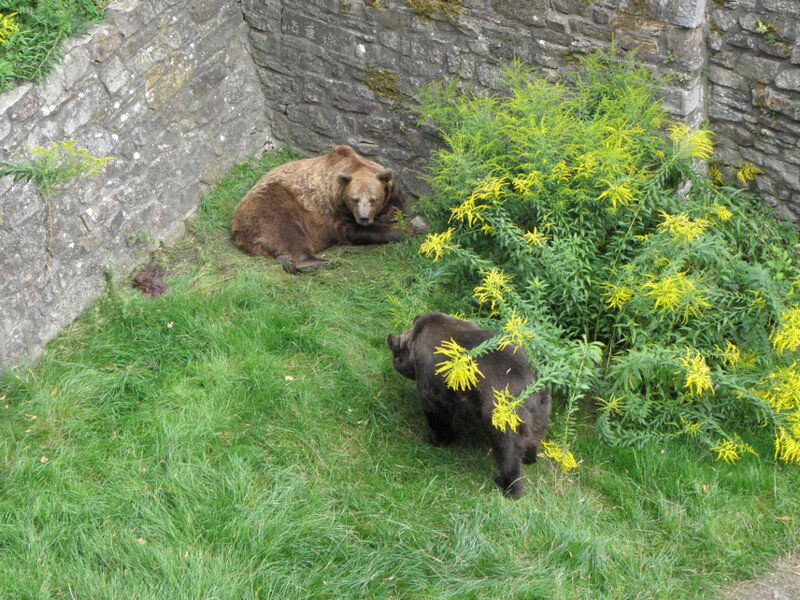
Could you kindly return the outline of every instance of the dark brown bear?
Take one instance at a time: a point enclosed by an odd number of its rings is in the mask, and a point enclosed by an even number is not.
[[[494,389],[502,391],[508,386],[509,393],[516,396],[536,379],[530,368],[524,350],[512,345],[477,358],[477,363],[483,378],[479,377],[477,386],[467,391],[455,391],[447,387],[442,376],[435,374],[437,364],[445,360],[444,356],[435,353],[435,348],[451,339],[464,348],[471,349],[498,333],[477,328],[472,323],[436,312],[415,316],[413,327],[400,336],[388,335],[387,344],[393,353],[393,366],[401,375],[416,381],[421,409],[429,425],[431,443],[436,446],[447,446],[455,437],[453,420],[457,413],[478,422],[490,440],[496,464],[501,475],[494,480],[507,497],[516,499],[522,495],[521,462],[532,463],[536,461],[538,448],[549,420],[552,398],[546,389],[530,395],[519,408],[517,414],[522,420],[515,433],[508,425],[503,432],[491,424],[494,405]]]
[[[232,233],[238,247],[251,254],[276,257],[287,272],[323,267],[327,261],[313,255],[335,244],[365,244],[384,243],[402,240],[401,232],[390,222],[395,210],[402,207],[402,196],[391,170],[363,157],[348,146],[339,145],[326,155],[287,163],[267,172],[244,197],[235,209],[232,225]]]

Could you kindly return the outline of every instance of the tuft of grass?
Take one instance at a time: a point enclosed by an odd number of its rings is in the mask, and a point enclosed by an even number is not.
[[[27,80],[39,82],[61,58],[61,46],[70,36],[81,33],[90,25],[104,19],[107,0],[0,0],[0,92],[8,90],[18,81]]]
[[[233,206],[264,170],[296,155],[287,152],[239,164],[205,200],[186,240],[159,260],[168,268],[168,290],[155,300],[126,287],[114,287],[50,345],[44,358],[29,370],[9,370],[0,376],[0,596],[11,598],[277,599],[296,598],[531,599],[714,598],[720,585],[758,574],[770,560],[798,546],[800,483],[794,470],[756,460],[729,468],[688,444],[609,449],[582,432],[575,443],[584,464],[569,476],[545,458],[523,470],[527,492],[519,501],[504,500],[491,480],[495,468],[486,444],[467,438],[446,449],[430,447],[413,384],[393,371],[384,336],[409,325],[390,325],[397,308],[387,296],[404,297],[390,282],[406,280],[417,240],[387,246],[330,248],[334,268],[288,277],[274,261],[244,255],[234,248],[227,230]]]

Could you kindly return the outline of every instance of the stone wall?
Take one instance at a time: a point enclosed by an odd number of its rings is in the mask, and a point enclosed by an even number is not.
[[[660,71],[674,75],[674,82],[666,92],[665,105],[670,113],[696,126],[705,118],[703,69],[707,60],[703,48],[706,0],[684,0],[583,2],[574,0],[463,0],[460,14],[451,17],[435,11],[428,19],[414,14],[406,0],[242,0],[253,52],[269,105],[275,110],[270,116],[273,136],[311,152],[320,152],[337,143],[347,143],[397,170],[405,187],[417,195],[426,191],[419,179],[430,150],[438,142],[425,127],[417,127],[415,117],[407,113],[423,84],[459,73],[479,88],[494,89],[503,64],[517,57],[555,77],[576,64],[580,56],[597,48],[608,48],[614,35],[621,50],[639,47],[638,58]]]
[[[574,66],[581,55],[598,48],[608,48],[613,35],[621,51],[638,48],[638,58],[673,79],[663,98],[668,112],[694,127],[708,120],[718,135],[719,161],[730,178],[740,164],[755,164],[765,172],[749,185],[776,207],[779,215],[800,222],[800,200],[797,195],[800,160],[800,49],[800,0],[462,0],[460,14],[451,17],[436,11],[429,20],[415,15],[406,0],[243,0],[244,16],[251,27],[250,38],[267,100],[274,113],[269,115],[275,137],[314,153],[344,141],[398,170],[406,187],[418,195],[426,191],[418,180],[435,137],[404,111],[413,106],[413,97],[425,83],[459,73],[479,87],[493,90],[502,62],[517,56],[555,78]]]
[[[741,0],[737,3],[715,2],[711,8],[709,21],[708,114],[711,128],[718,133],[719,149],[716,157],[724,164],[736,170],[741,165],[753,164],[765,171],[751,183],[762,198],[771,203],[781,217],[800,222],[800,69],[800,0]]]
[[[0,367],[38,356],[47,340],[102,292],[106,269],[127,272],[196,209],[201,194],[230,164],[263,147],[271,139],[264,115],[264,99],[246,44],[246,28],[239,3],[234,0],[117,0],[110,5],[107,22],[70,41],[61,65],[41,85],[25,84],[0,97],[0,159],[14,159],[14,153],[55,140],[74,139],[92,155],[115,157],[101,176],[74,180],[65,192],[53,197],[52,259],[46,253],[50,228],[47,206],[32,184],[13,183],[10,177],[0,179]]]

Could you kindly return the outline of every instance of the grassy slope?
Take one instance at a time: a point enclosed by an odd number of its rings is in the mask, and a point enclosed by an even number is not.
[[[568,478],[545,459],[524,469],[527,492],[517,503],[503,499],[491,483],[494,468],[486,446],[463,442],[449,449],[430,448],[412,384],[393,372],[384,340],[392,317],[386,282],[402,276],[414,244],[329,250],[336,268],[290,278],[272,261],[244,256],[232,247],[226,231],[233,205],[263,170],[288,155],[238,167],[207,200],[193,237],[163,261],[171,267],[168,292],[152,301],[127,288],[114,289],[51,345],[46,357],[31,370],[6,373],[0,381],[0,596],[12,598],[454,598],[715,598],[718,584],[752,575],[771,559],[797,546],[799,472],[750,459],[731,467],[683,445],[634,451],[597,446],[588,433],[576,448],[585,463]]]

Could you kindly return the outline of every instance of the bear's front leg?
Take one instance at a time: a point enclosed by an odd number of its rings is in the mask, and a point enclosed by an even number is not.
[[[344,237],[347,242],[354,245],[378,244],[402,241],[403,237],[401,231],[395,227],[390,223],[373,223],[369,225],[359,225],[356,222],[348,223],[344,230]]]
[[[524,487],[522,482],[521,473],[521,461],[518,453],[508,447],[510,440],[504,440],[505,443],[492,443],[495,461],[500,474],[494,481],[501,489],[506,497],[513,499],[517,499],[522,495]]]
[[[452,426],[452,415],[446,404],[437,401],[436,397],[423,389],[420,389],[420,383],[418,380],[418,387],[420,402],[420,407],[429,427],[429,439],[432,445],[439,447],[443,447],[449,445],[455,438],[455,432]]]

